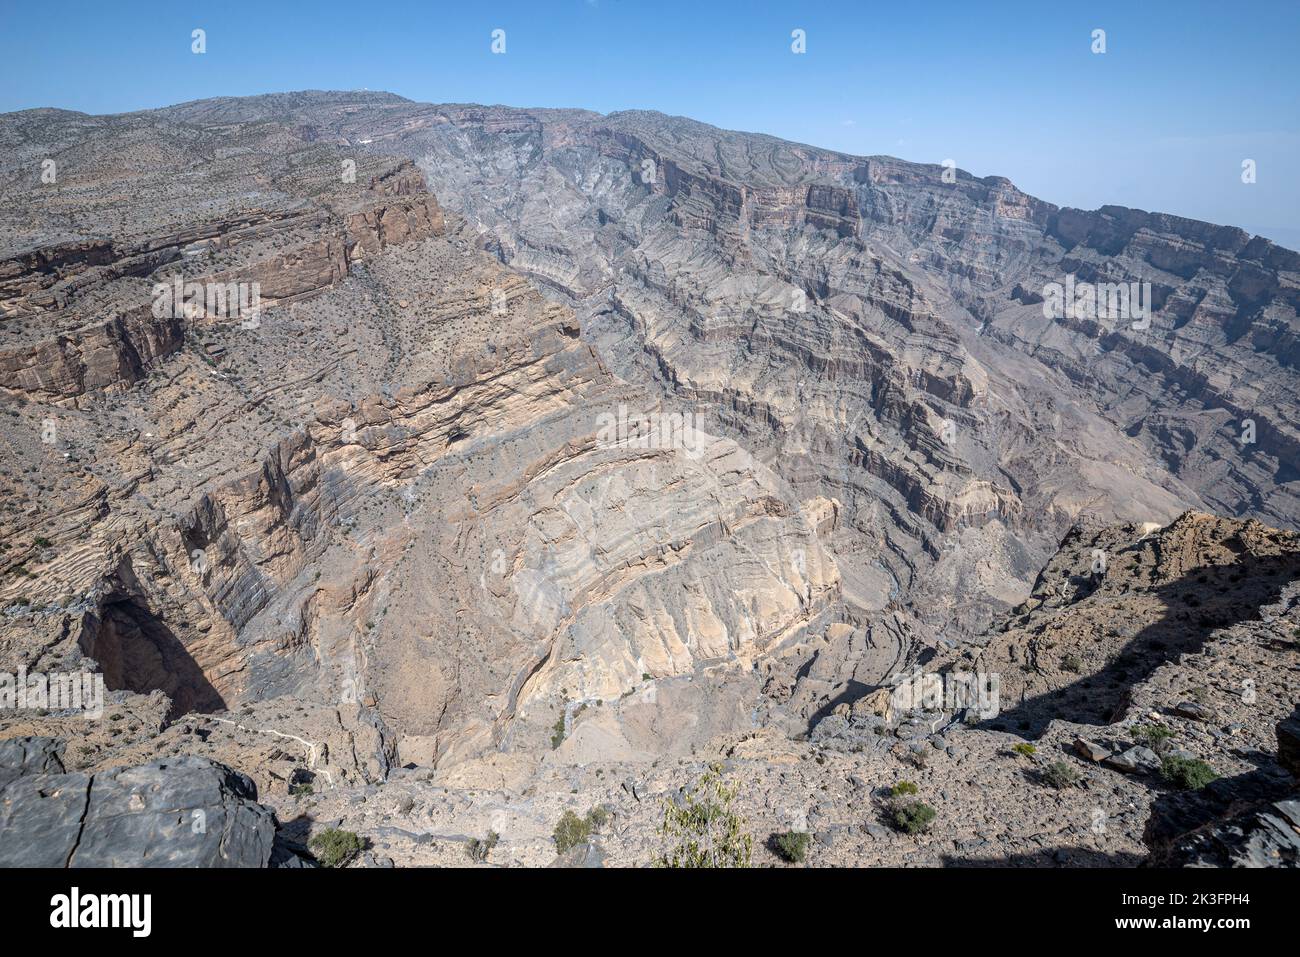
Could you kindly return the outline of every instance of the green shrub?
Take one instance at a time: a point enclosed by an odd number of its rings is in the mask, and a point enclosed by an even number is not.
[[[681,806],[666,800],[664,818],[660,831],[673,845],[657,860],[657,866],[677,868],[749,867],[752,853],[752,837],[743,831],[745,821],[730,808],[736,792],[723,783],[721,765],[714,763],[694,786],[686,790]]]
[[[789,831],[782,833],[774,834],[772,838],[772,847],[780,857],[791,863],[801,863],[805,860],[810,844],[810,836],[807,832]]]
[[[889,817],[896,829],[912,836],[926,831],[936,816],[935,809],[920,801],[898,801],[891,806]]]
[[[565,715],[563,710],[553,727],[553,732],[550,741],[552,749],[556,749],[563,743],[565,736]]]
[[[356,833],[335,828],[327,828],[310,839],[309,846],[321,866],[328,868],[337,868],[347,865],[363,848],[363,843]]]
[[[553,831],[553,840],[556,845],[558,853],[563,854],[573,847],[589,842],[591,836],[608,822],[609,814],[605,807],[597,806],[589,810],[586,816],[580,818],[571,810],[566,810]]]
[[[1218,779],[1219,775],[1209,764],[1200,759],[1168,756],[1161,761],[1160,775],[1167,783],[1179,790],[1197,790]]]
[[[1157,724],[1146,724],[1137,726],[1133,730],[1134,740],[1158,753],[1162,753],[1168,746],[1174,736],[1174,732],[1166,726]]]
[[[919,792],[918,786],[912,782],[903,780],[896,783],[891,790],[890,794],[895,797],[915,795]]]
[[[1076,654],[1068,654],[1062,658],[1060,666],[1062,670],[1076,674],[1082,672],[1083,668],[1083,663],[1081,658]]]
[[[1035,745],[1026,742],[1022,742],[1011,747],[1014,753],[1027,757],[1031,757],[1036,753],[1037,749]]]
[[[466,854],[472,861],[479,862],[486,861],[490,853],[499,841],[499,835],[493,831],[489,831],[485,839],[481,840],[474,838],[469,841],[466,848]]]
[[[1076,770],[1064,761],[1054,761],[1046,766],[1042,772],[1042,778],[1045,783],[1059,790],[1073,786],[1079,781],[1080,775]]]
[[[591,828],[586,820],[577,816],[572,810],[566,810],[554,830],[553,837],[558,853],[562,854],[574,847],[587,842],[590,838]]]
[[[306,796],[314,794],[314,788],[312,784],[303,782],[290,785],[289,792],[291,796]]]

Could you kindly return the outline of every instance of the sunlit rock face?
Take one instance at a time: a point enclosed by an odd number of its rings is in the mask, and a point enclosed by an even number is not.
[[[1028,596],[1040,570],[1074,523],[1167,523],[1190,507],[1296,527],[1299,256],[1237,230],[1120,208],[1063,210],[1021,194],[1008,181],[881,157],[854,157],[650,113],[613,114],[418,104],[385,94],[290,94],[206,101],[113,119],[43,110],[3,116],[0,387],[13,466],[0,476],[4,577],[0,664],[45,669],[94,661],[115,691],[168,697],[163,717],[291,700],[312,709],[303,740],[336,742],[320,767],[378,776],[388,760],[445,766],[491,754],[544,756],[548,761],[650,760],[770,726],[793,736],[878,689],[899,670],[962,647]],[[235,313],[209,297],[159,308],[176,283],[257,292],[259,311]],[[369,758],[344,760],[337,735],[360,723]],[[39,182],[40,156],[60,155],[58,183]],[[1109,283],[1138,288],[1112,316]]]

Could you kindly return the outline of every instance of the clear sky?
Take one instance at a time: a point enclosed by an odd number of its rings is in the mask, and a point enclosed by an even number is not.
[[[1000,174],[1042,200],[1087,208],[1113,203],[1232,224],[1300,248],[1300,0],[945,2],[712,2],[705,0],[534,0],[518,3],[228,0],[145,2],[106,0],[50,4],[0,0],[0,112],[49,105],[95,113],[131,111],[203,97],[304,89],[384,89],[421,101],[582,107],[604,112],[643,107],[859,154],[885,153],[927,163],[949,159],[976,175]],[[207,53],[191,53],[191,30],[206,30]],[[791,30],[806,30],[806,54],[791,53]],[[506,30],[506,54],[491,53],[491,31]],[[1241,183],[1242,160],[1256,160],[1257,183]],[[1106,53],[1091,52],[1094,29],[1106,30]]]

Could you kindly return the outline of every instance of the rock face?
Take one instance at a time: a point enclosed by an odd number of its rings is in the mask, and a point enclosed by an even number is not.
[[[1130,726],[1149,709],[1210,734],[1238,724],[1256,737],[1261,713],[1199,699],[1178,659],[1231,647],[1240,665],[1219,677],[1273,703],[1295,691],[1256,636],[1264,615],[1291,616],[1296,563],[1299,256],[1235,230],[1135,210],[1058,210],[1003,181],[882,157],[854,157],[658,115],[423,105],[386,94],[307,93],[206,101],[113,118],[46,110],[0,115],[0,417],[10,454],[0,472],[0,672],[101,674],[108,694],[103,722],[52,706],[0,715],[0,738],[58,737],[69,775],[99,775],[192,753],[240,769],[277,803],[377,789],[399,769],[441,774],[449,789],[546,784],[569,794],[567,775],[757,748],[769,763],[795,754],[769,736],[853,761],[939,752],[951,766],[1003,739],[1087,739],[1097,775],[1127,754],[1126,799],[1150,786],[1152,764]],[[999,672],[1005,708],[959,750],[949,741],[952,713],[893,714],[890,680],[911,668],[968,669]],[[1077,310],[1045,315],[1056,284],[1149,282],[1122,319]],[[30,743],[5,760],[55,773],[55,754]],[[985,783],[1004,790],[1020,777],[1002,768]],[[1111,849],[1141,851],[1130,827]],[[56,158],[56,182],[39,180],[46,157]]]
[[[7,655],[33,670],[93,662],[111,691],[167,695],[165,720],[293,695],[319,706],[359,707],[382,724],[401,761],[426,764],[492,749],[548,750],[558,722],[607,702],[602,728],[584,727],[561,751],[573,758],[686,750],[717,732],[755,726],[753,663],[835,614],[842,579],[824,540],[836,529],[835,500],[803,497],[761,458],[658,391],[614,375],[567,306],[550,302],[480,249],[478,233],[443,213],[408,160],[360,156],[308,141],[250,140],[249,152],[228,163],[213,133],[187,161],[215,198],[203,207],[132,209],[120,234],[83,255],[16,254],[8,305],[30,339],[55,329],[65,358],[100,327],[77,324],[104,302],[154,322],[152,294],[176,281],[259,285],[263,306],[254,324],[204,308],[159,320],[171,332],[158,350],[119,341],[128,361],[36,368],[52,347],[37,341],[13,363],[16,448],[57,470],[57,494],[15,475],[11,497],[39,503],[5,531],[23,549],[8,598]],[[142,195],[167,188],[170,173],[65,162],[66,174],[98,196],[97,176]],[[138,136],[194,138],[194,130],[138,120]],[[117,134],[111,124],[78,142],[92,153]],[[290,721],[271,728],[313,743],[319,735]],[[255,186],[264,200],[251,210],[235,201]],[[34,194],[38,222],[59,197]],[[338,175],[354,163],[354,183]]]
[[[28,774],[61,774],[65,771],[61,758],[62,742],[48,737],[21,737],[0,741],[0,787],[6,786],[14,780]]]
[[[186,757],[97,773],[47,773],[33,767],[0,788],[0,825],[6,836],[0,844],[0,867],[267,867],[275,836],[275,814],[256,802],[256,789],[247,777],[203,758]]]
[[[364,141],[415,161],[444,202],[465,214],[500,259],[576,310],[585,337],[624,380],[647,382],[681,407],[697,410],[790,482],[799,501],[833,500],[836,518],[828,544],[845,579],[837,640],[819,628],[818,687],[805,686],[809,716],[859,682],[874,683],[932,635],[964,641],[1021,599],[1062,535],[1077,519],[1167,523],[1189,506],[1254,517],[1276,527],[1294,528],[1296,440],[1295,363],[1298,255],[1235,230],[1112,206],[1090,213],[1043,204],[996,177],[942,179],[942,169],[881,157],[853,157],[649,113],[596,114],[384,102],[364,111],[302,103],[319,138],[342,145]],[[1041,289],[1068,282],[1150,282],[1150,322],[1044,316]],[[183,104],[164,113],[173,120],[260,117],[291,102]],[[806,655],[783,672],[796,675],[809,663]]]

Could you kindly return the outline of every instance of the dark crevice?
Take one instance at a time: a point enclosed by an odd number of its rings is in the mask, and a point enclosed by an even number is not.
[[[87,781],[85,800],[78,823],[78,832],[65,861],[64,868],[72,867],[72,862],[81,842],[89,812],[91,797],[95,779],[94,775],[90,775]]]
[[[80,650],[100,664],[107,690],[124,690],[147,694],[160,689],[173,701],[167,720],[192,712],[213,712],[225,709],[226,704],[183,643],[167,625],[150,611],[141,598],[133,595],[112,594],[103,600],[95,620],[83,633]]]

